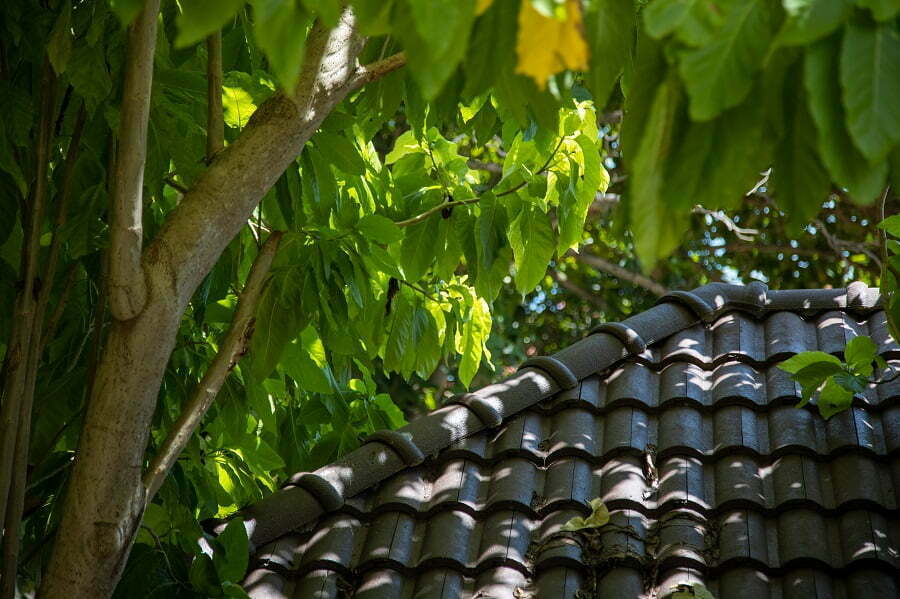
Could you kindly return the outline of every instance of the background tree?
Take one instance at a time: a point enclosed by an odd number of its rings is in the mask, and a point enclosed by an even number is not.
[[[0,260],[3,368],[0,413],[0,514],[4,519],[0,597],[37,588],[43,597],[111,596],[124,570],[121,594],[237,596],[247,553],[239,524],[215,540],[215,560],[200,553],[201,520],[227,515],[274,489],[289,473],[316,467],[355,447],[361,434],[391,426],[520,357],[516,348],[551,350],[578,335],[590,318],[614,319],[645,306],[667,287],[692,286],[710,279],[788,278],[777,286],[839,284],[851,277],[873,280],[894,260],[872,226],[892,204],[884,186],[898,173],[897,3],[753,0],[624,2],[620,0],[392,0],[230,0],[213,4],[196,0],[11,0],[3,4],[0,92],[8,117],[0,123]],[[805,268],[819,256],[837,259],[825,268]]]

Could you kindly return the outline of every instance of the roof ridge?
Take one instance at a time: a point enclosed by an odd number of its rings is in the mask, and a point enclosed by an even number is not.
[[[770,290],[763,283],[753,282],[746,286],[713,283],[688,291],[674,291],[660,298],[656,306],[634,315],[619,323],[606,323],[594,328],[586,337],[552,355],[528,359],[513,376],[461,396],[456,396],[442,406],[395,431],[374,433],[357,449],[312,473],[298,473],[291,477],[282,489],[237,513],[243,517],[252,550],[341,506],[349,498],[366,490],[405,468],[418,465],[424,456],[435,455],[457,441],[500,424],[508,418],[649,346],[698,323],[708,324],[727,311],[741,310],[758,314],[775,311],[818,312],[830,310],[871,311],[881,303],[881,291],[858,281],[839,289]],[[218,533],[225,527],[221,522],[212,529]]]

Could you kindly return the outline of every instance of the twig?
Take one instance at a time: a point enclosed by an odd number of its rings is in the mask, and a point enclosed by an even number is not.
[[[669,291],[666,287],[643,275],[629,270],[614,263],[608,261],[594,254],[584,252],[580,253],[572,253],[577,260],[591,267],[608,273],[618,278],[645,289],[658,296],[666,295]]]
[[[397,226],[402,228],[414,225],[425,220],[432,215],[445,209],[461,205],[473,204],[479,202],[481,198],[480,196],[473,198],[450,202],[445,202],[432,207],[420,214],[405,220],[394,222]],[[565,138],[566,137],[562,137],[546,161],[536,173],[541,173],[547,169]],[[528,184],[524,181],[511,188],[502,192],[495,194],[495,198],[499,198],[514,193]]]
[[[759,233],[758,229],[743,228],[739,226],[721,210],[717,211],[709,210],[698,204],[694,206],[692,212],[695,214],[701,214],[709,216],[725,225],[727,229],[733,232],[737,238],[743,241],[753,241]]]
[[[188,188],[183,185],[174,179],[174,174],[170,173],[163,177],[163,182],[171,187],[183,195],[188,192]]]
[[[230,373],[247,350],[254,330],[256,308],[283,233],[273,232],[265,243],[254,261],[242,292],[231,324],[215,357],[199,383],[187,405],[185,406],[144,476],[143,482],[147,490],[145,501],[149,503],[161,486],[171,468],[187,444]]]
[[[121,120],[118,137],[119,141],[111,202],[111,212],[109,254],[109,293],[110,311],[116,320],[127,321],[141,313],[147,300],[146,284],[141,263],[142,243],[142,203],[143,172],[146,155],[146,146],[157,24],[160,0],[147,0],[141,12],[128,31]]]
[[[432,301],[437,302],[439,301],[427,291],[420,287],[414,284],[402,279],[398,279],[399,283],[400,283],[416,291]]]
[[[348,89],[352,91],[357,89],[368,83],[373,82],[402,67],[406,64],[406,56],[404,52],[400,52],[393,55],[370,64],[358,67],[356,71],[347,84]]]

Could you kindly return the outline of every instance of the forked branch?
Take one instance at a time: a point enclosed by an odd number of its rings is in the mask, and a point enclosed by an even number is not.
[[[252,266],[245,286],[240,296],[233,319],[218,352],[198,385],[144,476],[143,481],[147,490],[146,503],[150,502],[179,456],[184,449],[230,373],[247,350],[253,334],[256,309],[282,234],[274,231],[263,245]]]

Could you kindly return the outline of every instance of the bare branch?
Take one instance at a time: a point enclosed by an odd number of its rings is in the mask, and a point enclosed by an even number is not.
[[[253,333],[257,306],[282,234],[276,231],[268,238],[255,259],[242,292],[231,324],[220,346],[219,350],[163,444],[144,476],[143,482],[147,490],[145,502],[149,503],[162,484],[169,471],[187,444],[230,373],[247,350]]]
[[[115,320],[131,320],[144,309],[147,297],[146,285],[141,264],[142,238],[142,194],[148,122],[151,94],[157,23],[160,0],[146,0],[144,7],[133,24],[129,27],[120,129],[111,205],[109,260],[109,290],[110,310]]]
[[[224,126],[222,92],[223,79],[222,58],[222,43],[221,32],[219,31],[208,37],[206,42],[208,58],[207,65],[207,136],[206,156],[207,163],[211,162],[215,155],[224,148]]]
[[[743,228],[739,226],[721,210],[717,211],[709,210],[698,204],[694,206],[692,212],[695,214],[701,214],[709,216],[715,220],[720,222],[725,225],[727,229],[733,232],[737,238],[743,241],[753,241],[759,233],[758,229]]]
[[[573,253],[575,259],[590,267],[606,272],[620,279],[645,289],[658,296],[662,296],[670,292],[666,287],[643,275],[629,270],[614,263],[610,262],[599,256],[587,252]]]

